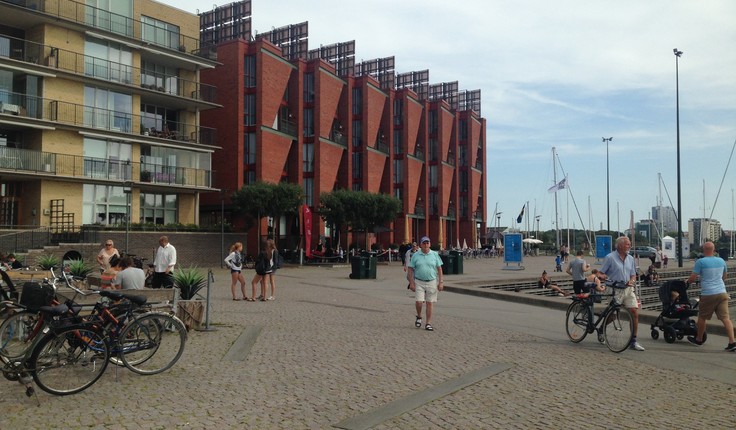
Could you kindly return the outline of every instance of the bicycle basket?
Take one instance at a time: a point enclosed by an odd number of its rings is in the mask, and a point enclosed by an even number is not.
[[[29,310],[34,312],[38,311],[41,306],[48,306],[54,298],[55,294],[53,286],[36,282],[27,282],[23,284],[20,300],[20,304]]]

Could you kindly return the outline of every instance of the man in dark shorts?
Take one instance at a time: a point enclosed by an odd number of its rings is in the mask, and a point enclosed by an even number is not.
[[[582,249],[576,252],[576,258],[569,263],[566,272],[572,276],[573,282],[573,289],[575,294],[580,294],[584,292],[586,277],[585,273],[590,270],[590,266],[585,261],[582,257],[583,255]]]

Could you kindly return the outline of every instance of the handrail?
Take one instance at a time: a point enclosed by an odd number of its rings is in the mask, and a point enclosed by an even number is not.
[[[216,87],[176,76],[147,71],[140,68],[59,48],[9,36],[3,36],[12,42],[6,46],[20,47],[4,50],[0,45],[0,57],[6,57],[28,63],[49,67],[87,77],[97,78],[108,81],[131,85],[138,85],[145,89],[149,89],[185,98],[212,103],[216,102]]]
[[[128,134],[139,135],[175,140],[181,142],[190,142],[205,145],[216,145],[216,129],[187,123],[164,120],[157,118],[66,102],[54,99],[50,99],[19,93],[0,91],[0,97],[6,102],[0,102],[0,114],[10,114],[83,127],[94,128]]]
[[[187,52],[205,58],[209,58],[210,54],[209,50],[200,50],[200,42],[198,37],[191,37],[183,35],[172,29],[162,28],[112,12],[72,0],[56,1],[35,0],[31,1],[23,0],[0,0],[32,11],[36,13],[42,13],[53,17],[136,39],[142,42],[181,52]],[[156,37],[144,38],[144,34],[152,33]]]
[[[118,182],[121,186],[126,182],[134,182],[212,188],[212,170],[172,166],[143,162],[135,162],[127,160],[117,160],[38,151],[26,149],[4,147],[0,146],[0,172],[6,171],[51,175],[58,177],[81,178]]]

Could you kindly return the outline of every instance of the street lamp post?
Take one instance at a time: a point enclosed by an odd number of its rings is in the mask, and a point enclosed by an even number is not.
[[[536,238],[539,239],[539,227],[540,219],[541,215],[539,215],[535,216],[535,217],[537,225],[536,232]]]
[[[679,58],[684,53],[676,48],[674,48],[673,51],[676,58],[676,107],[677,147],[677,193],[678,207],[677,211],[678,231],[677,247],[678,255],[678,267],[683,268],[683,252],[682,245],[683,235],[682,229],[681,180],[680,157],[680,136],[679,113]]]
[[[131,211],[131,204],[132,184],[129,182],[125,182],[123,189],[123,191],[126,197],[126,220],[125,243],[125,254],[128,255],[129,253],[129,234]]]
[[[221,215],[220,219],[221,229],[221,258],[220,260],[221,268],[224,267],[224,255],[225,251],[224,232],[224,205],[225,197],[228,191],[227,189],[221,189],[220,193],[221,201]]]
[[[612,142],[612,137],[606,138],[601,138],[605,144],[606,142],[606,171],[607,193],[607,230],[609,235],[611,230],[610,225],[610,192],[609,169],[609,144],[611,140]]]

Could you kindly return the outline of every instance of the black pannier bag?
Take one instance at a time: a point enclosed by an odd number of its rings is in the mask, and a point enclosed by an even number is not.
[[[49,306],[54,298],[54,289],[51,285],[38,283],[39,282],[25,282],[23,285],[22,291],[20,299],[20,304],[29,310],[34,312],[38,311],[41,306]]]

